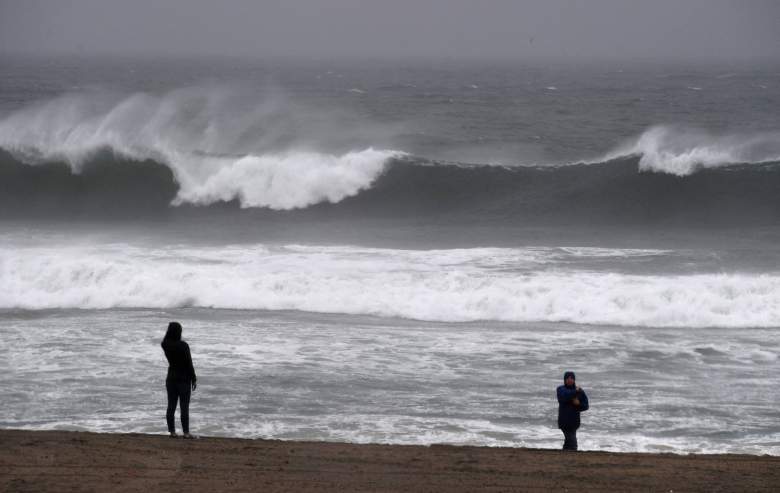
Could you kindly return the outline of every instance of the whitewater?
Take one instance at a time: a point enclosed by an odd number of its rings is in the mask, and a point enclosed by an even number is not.
[[[123,244],[14,248],[0,248],[0,309],[44,310],[49,309],[171,308],[189,307],[266,310],[295,310],[311,312],[373,315],[440,322],[492,321],[533,322],[556,322],[657,327],[772,327],[780,324],[780,273],[741,273],[643,274],[593,270],[596,264],[612,261],[628,265],[655,257],[673,265],[675,257],[690,257],[683,252],[580,248],[481,248],[427,251],[292,245],[227,245],[209,248],[175,246],[152,248]]]

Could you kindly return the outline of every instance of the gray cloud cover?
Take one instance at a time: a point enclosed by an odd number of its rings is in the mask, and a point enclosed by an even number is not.
[[[58,53],[63,52],[186,55],[201,54],[264,57],[432,57],[498,59],[640,59],[711,60],[780,59],[780,2],[769,0],[656,0],[651,2],[622,0],[475,1],[459,0],[262,0],[258,1],[152,0],[117,1],[113,0],[0,0],[0,52]]]

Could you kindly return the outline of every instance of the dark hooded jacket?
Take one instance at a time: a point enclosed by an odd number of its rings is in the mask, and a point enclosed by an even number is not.
[[[588,398],[584,390],[577,391],[576,385],[569,387],[564,384],[557,388],[557,396],[559,404],[558,425],[559,429],[577,429],[580,425],[580,413],[589,409],[589,405]],[[576,377],[573,372],[566,372],[564,375],[564,383],[568,376]],[[576,397],[579,401],[579,407],[572,402]]]
[[[182,382],[196,382],[196,376],[193,365],[189,346],[186,342],[179,340],[164,340],[161,345],[169,364],[167,380]]]

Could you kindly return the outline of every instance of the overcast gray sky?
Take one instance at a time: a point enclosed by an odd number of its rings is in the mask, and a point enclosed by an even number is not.
[[[674,59],[707,60],[780,59],[780,0],[446,0],[0,0],[0,51],[44,53],[73,52],[185,55],[198,54],[242,56],[347,57],[440,57],[502,59],[556,58],[561,59]]]

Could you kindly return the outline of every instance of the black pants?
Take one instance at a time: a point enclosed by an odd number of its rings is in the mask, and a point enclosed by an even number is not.
[[[191,381],[166,380],[166,387],[168,399],[168,404],[166,417],[169,433],[175,433],[175,413],[177,405],[177,401],[180,402],[180,409],[182,429],[185,434],[189,432],[189,406],[191,394]]]
[[[577,428],[569,429],[561,429],[564,435],[564,439],[563,450],[572,450],[576,451],[578,447],[577,442],[576,434]]]

